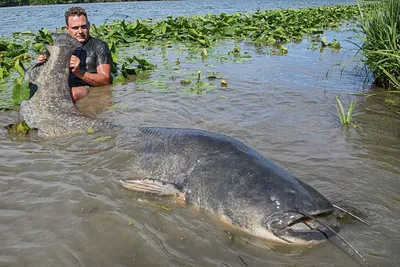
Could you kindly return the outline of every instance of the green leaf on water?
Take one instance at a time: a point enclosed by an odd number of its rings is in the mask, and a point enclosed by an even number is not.
[[[161,28],[161,33],[164,34],[166,33],[167,25],[165,22],[163,22]]]
[[[193,29],[189,29],[189,35],[194,36],[192,37],[197,37],[200,35]]]
[[[202,51],[202,57],[207,57],[208,55],[207,49],[205,48],[203,48]]]
[[[16,124],[16,132],[19,133],[28,134],[30,130],[29,126],[27,125],[25,121],[21,121],[21,122]]]
[[[14,105],[18,105],[24,100],[28,100],[30,97],[30,93],[29,82],[27,81],[23,83],[20,82],[22,82],[22,78],[17,78],[15,79],[14,80],[14,84],[12,94],[12,104]]]
[[[26,121],[22,121],[15,124],[10,124],[4,127],[6,129],[10,132],[20,133],[27,134],[29,133],[30,129],[30,127],[24,122]]]
[[[283,44],[281,47],[281,51],[283,55],[284,55],[288,54],[288,50]]]
[[[185,86],[190,85],[192,81],[190,80],[181,80],[180,83]]]
[[[33,36],[34,35],[31,31],[27,30],[22,32],[19,34],[25,35],[29,35]]]
[[[214,84],[210,83],[203,83],[203,85],[201,87],[202,89],[207,90],[213,90],[218,89],[218,86]]]
[[[139,59],[138,57],[134,56],[133,59],[139,63],[139,64],[138,68],[141,70],[153,70],[157,68],[157,66],[150,63],[144,59]]]
[[[95,134],[95,130],[93,128],[89,127],[87,130],[88,134]]]
[[[126,83],[126,79],[122,73],[119,74],[115,77],[113,79],[113,84],[124,84]]]
[[[329,47],[332,49],[339,50],[341,47],[340,43],[335,39],[333,39],[331,43],[328,44],[328,48]]]
[[[25,70],[22,62],[21,62],[19,58],[15,61],[14,68],[18,73],[19,73],[21,77],[23,77],[25,73]]]
[[[0,81],[3,81],[4,75],[4,70],[1,66],[0,68]]]
[[[42,43],[37,43],[33,44],[33,46],[35,51],[40,53],[41,52],[44,50],[44,44]]]

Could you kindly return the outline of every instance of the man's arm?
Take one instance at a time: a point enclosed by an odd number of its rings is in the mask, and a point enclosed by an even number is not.
[[[109,85],[111,81],[111,65],[109,64],[101,64],[96,67],[97,73],[82,72],[79,68],[80,60],[79,58],[73,55],[74,56],[71,56],[70,65],[71,69],[72,67],[72,72],[74,75],[90,85],[95,87],[100,86]]]

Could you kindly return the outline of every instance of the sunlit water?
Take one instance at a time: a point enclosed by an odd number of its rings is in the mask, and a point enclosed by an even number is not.
[[[116,180],[134,178],[133,164],[135,157],[129,133],[135,126],[162,126],[204,129],[236,137],[316,188],[334,203],[349,206],[361,217],[370,223],[371,228],[351,219],[340,232],[366,259],[371,266],[399,266],[400,262],[400,158],[399,152],[400,126],[395,115],[381,106],[379,99],[384,98],[384,93],[369,97],[350,95],[362,91],[362,80],[352,68],[333,67],[339,60],[346,61],[351,54],[353,46],[344,40],[353,35],[349,32],[330,32],[326,36],[338,39],[344,47],[340,52],[311,50],[307,41],[297,45],[289,45],[288,56],[273,56],[266,54],[266,47],[260,50],[241,42],[242,51],[251,54],[251,60],[241,63],[214,60],[212,56],[203,63],[199,57],[192,59],[175,44],[164,52],[159,46],[150,50],[158,67],[147,82],[130,82],[126,84],[93,89],[88,98],[81,101],[78,106],[87,114],[100,116],[126,127],[116,137],[105,141],[94,141],[95,137],[86,135],[47,140],[10,134],[2,127],[0,136],[0,266],[360,266],[360,260],[355,260],[337,238],[313,247],[278,245],[254,238],[224,223],[216,217],[176,200],[132,192],[120,187]],[[219,72],[228,82],[228,87],[209,91],[201,95],[185,93],[179,82],[198,69],[205,75],[208,71]],[[354,117],[358,127],[341,127],[336,115],[335,95],[340,96],[346,107],[351,100],[357,101]],[[0,113],[0,125],[14,123],[19,114],[9,111]],[[154,3],[174,10],[187,2]],[[169,86],[169,90],[151,89],[153,79]],[[51,10],[62,13],[66,6],[44,8]],[[227,42],[220,46],[229,51],[235,44]],[[111,4],[87,5],[88,10]],[[171,67],[178,56],[181,62],[179,67]],[[223,11],[222,6],[209,3],[214,9]],[[127,5],[150,5],[150,3],[120,3]]]

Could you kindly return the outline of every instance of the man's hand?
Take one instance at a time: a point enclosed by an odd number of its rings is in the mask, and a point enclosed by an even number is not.
[[[42,63],[46,61],[46,57],[43,55],[39,55],[37,61],[39,62],[37,63]]]
[[[80,60],[77,56],[73,55],[72,55],[70,59],[70,67],[73,74],[79,78],[80,78],[84,75],[83,74],[80,70],[79,66],[80,64]]]

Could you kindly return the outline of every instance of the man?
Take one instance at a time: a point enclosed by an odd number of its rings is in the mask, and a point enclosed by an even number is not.
[[[107,45],[104,41],[90,36],[90,26],[85,9],[78,7],[72,7],[66,11],[65,15],[66,27],[67,32],[74,38],[78,40],[82,44],[82,48],[76,50],[74,55],[71,56],[70,63],[70,67],[71,71],[69,81],[72,97],[75,102],[84,97],[90,92],[89,88],[93,86],[102,86],[110,84],[111,80],[111,67],[112,61],[111,54]],[[38,59],[39,63],[45,61],[45,56],[41,55]]]

